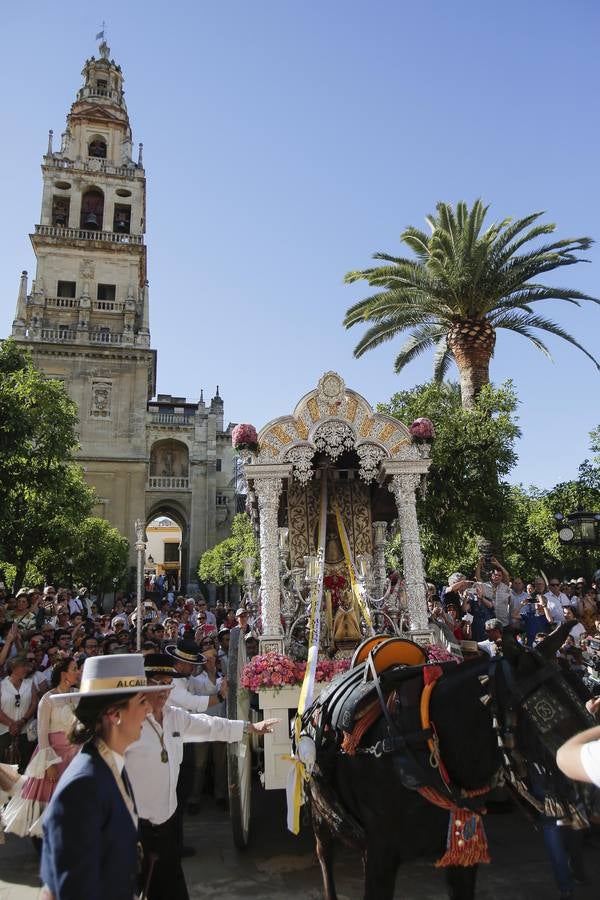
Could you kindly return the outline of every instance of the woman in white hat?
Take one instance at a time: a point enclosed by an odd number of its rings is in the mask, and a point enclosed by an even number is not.
[[[139,738],[143,722],[149,710],[146,698],[147,692],[164,691],[164,686],[148,686],[144,670],[143,656],[135,654],[90,657],[84,661],[80,691],[67,696],[79,701],[75,709],[76,722],[70,736],[74,743],[84,745],[62,776],[45,814],[41,870],[44,885],[41,900],[132,900],[135,894],[138,862],[137,839],[137,816],[133,794],[124,766],[124,755],[128,746]],[[55,694],[53,698],[60,699],[65,695]]]

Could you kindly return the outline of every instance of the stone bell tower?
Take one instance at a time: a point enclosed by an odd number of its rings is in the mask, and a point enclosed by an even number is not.
[[[36,273],[28,291],[27,272],[22,273],[12,337],[29,348],[37,366],[50,377],[62,379],[79,409],[80,460],[89,482],[96,488],[101,501],[96,513],[104,516],[131,540],[133,521],[144,516],[147,456],[145,430],[147,400],[155,394],[155,353],[150,347],[148,283],[146,279],[145,204],[146,183],[140,144],[137,162],[132,159],[132,134],[124,97],[122,73],[104,40],[99,49],[100,57],[87,59],[82,72],[84,81],[71,108],[59,150],[54,151],[51,131],[42,164],[43,186],[40,220],[30,237],[36,257]]]

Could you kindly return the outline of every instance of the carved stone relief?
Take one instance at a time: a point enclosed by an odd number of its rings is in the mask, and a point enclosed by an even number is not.
[[[112,392],[112,382],[108,381],[92,381],[90,416],[97,418],[110,418],[111,414]]]
[[[350,426],[343,422],[338,420],[330,420],[322,424],[316,431],[314,435],[314,443],[317,449],[324,452],[334,461],[346,450],[353,449],[355,442],[355,436]]]
[[[81,278],[87,280],[95,280],[95,265],[93,260],[89,258],[85,258],[81,260],[79,270]]]

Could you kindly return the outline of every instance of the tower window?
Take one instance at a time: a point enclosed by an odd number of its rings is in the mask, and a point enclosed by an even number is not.
[[[131,209],[131,205],[120,204],[116,204],[114,210],[114,216],[113,231],[128,234],[130,233]]]
[[[91,157],[102,158],[106,158],[107,154],[107,147],[106,142],[102,139],[96,138],[89,143],[88,150],[88,155]]]
[[[69,198],[54,196],[53,198],[52,213],[52,225],[66,227],[69,219],[70,202]]]
[[[103,219],[104,197],[101,191],[93,188],[83,195],[82,202],[80,225],[81,229],[96,230],[102,230],[103,224]]]
[[[116,297],[116,286],[107,284],[98,284],[97,289],[97,298],[98,300],[115,302]]]
[[[57,286],[57,296],[60,298],[75,298],[76,294],[76,281],[63,281],[59,280]]]
[[[106,90],[108,85],[108,84],[107,80],[99,79],[96,82],[97,89],[101,91]]]
[[[219,458],[217,458],[216,461],[216,470],[217,472],[221,472],[222,470],[222,460]]]

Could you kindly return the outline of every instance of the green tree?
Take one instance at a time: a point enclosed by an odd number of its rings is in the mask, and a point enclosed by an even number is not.
[[[432,463],[429,471],[425,496],[418,499],[418,512],[427,571],[430,577],[441,580],[452,571],[464,569],[472,570],[477,558],[476,538],[484,534],[497,543],[501,541],[504,525],[508,518],[510,487],[503,479],[516,463],[515,442],[520,433],[515,420],[516,396],[510,381],[497,390],[488,385],[483,387],[470,411],[462,408],[459,384],[429,382],[409,390],[396,393],[387,404],[378,404],[378,410],[408,423],[421,416],[431,418],[436,430],[436,438],[432,446]],[[389,563],[400,553],[400,543],[397,539],[389,549]]]
[[[583,300],[600,302],[595,298],[570,288],[551,287],[536,280],[551,271],[583,261],[579,253],[588,249],[593,241],[587,237],[551,241],[532,248],[530,242],[554,232],[556,225],[537,221],[543,213],[534,213],[515,222],[508,218],[483,228],[488,208],[478,199],[469,210],[463,201],[454,210],[450,204],[438,203],[435,215],[427,216],[430,234],[410,226],[400,236],[416,258],[395,257],[385,253],[374,253],[374,259],[385,261],[383,266],[347,273],[346,283],[364,280],[378,291],[347,310],[344,323],[347,328],[367,322],[370,326],[353,351],[357,357],[406,331],[412,331],[395,360],[396,373],[425,350],[435,348],[434,377],[441,382],[453,358],[459,370],[463,405],[471,409],[481,388],[489,382],[489,363],[494,351],[497,329],[504,328],[528,338],[535,347],[550,357],[549,351],[536,332],[541,331],[560,337],[582,351],[600,368],[594,358],[561,326],[534,312],[532,305],[544,300],[559,299],[577,305]]]
[[[241,583],[243,576],[243,560],[247,557],[253,557],[258,561],[259,553],[256,540],[250,519],[246,513],[240,513],[235,515],[232,523],[231,536],[203,554],[198,564],[198,576],[202,581],[219,585],[225,583],[224,566],[229,563],[232,567],[231,572],[231,581]]]
[[[46,573],[46,578],[50,581],[65,584],[70,577],[77,583],[84,585],[93,593],[101,595],[107,590],[112,589],[115,581],[119,583],[128,575],[128,560],[129,542],[117,529],[104,519],[97,517],[86,517],[66,534],[62,546],[62,554],[57,558],[52,548],[45,547],[37,554],[35,561],[37,568]],[[68,558],[72,559],[72,564],[67,563]]]
[[[6,340],[0,348],[0,509],[0,559],[15,566],[14,590],[21,586],[27,566],[43,550],[48,550],[61,557],[74,527],[90,513],[95,499],[94,491],[86,485],[81,468],[73,462],[73,452],[77,444],[75,431],[77,423],[76,405],[69,399],[60,381],[45,378],[34,366],[28,353],[19,348],[12,340]]]

